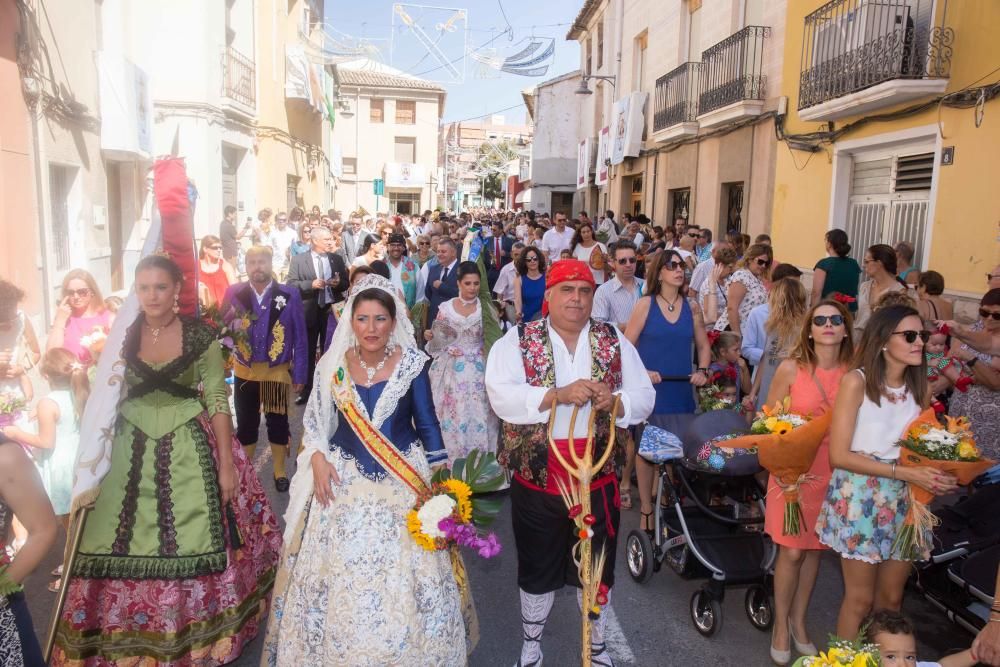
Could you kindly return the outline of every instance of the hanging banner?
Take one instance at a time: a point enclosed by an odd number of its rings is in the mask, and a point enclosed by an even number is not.
[[[595,182],[598,187],[607,185],[609,178],[609,166],[608,162],[610,155],[610,126],[606,126],[601,129],[598,143],[597,166]]]
[[[644,125],[643,110],[647,94],[640,92],[634,92],[616,102],[612,112],[612,131],[611,164],[621,164],[626,157],[637,157],[641,149],[642,139],[642,133]]]
[[[589,184],[589,172],[591,161],[591,140],[589,137],[580,141],[578,145],[577,184],[577,189],[585,189]]]

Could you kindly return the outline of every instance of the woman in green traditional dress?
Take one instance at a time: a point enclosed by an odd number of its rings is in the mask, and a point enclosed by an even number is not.
[[[256,474],[233,438],[222,353],[215,329],[197,320],[177,315],[177,298],[184,278],[176,264],[161,255],[149,255],[137,264],[134,287],[142,310],[125,335],[122,351],[125,387],[114,430],[110,468],[87,520],[71,572],[66,603],[59,619],[52,665],[218,665],[233,661],[256,634],[265,615],[280,548],[280,532]]]

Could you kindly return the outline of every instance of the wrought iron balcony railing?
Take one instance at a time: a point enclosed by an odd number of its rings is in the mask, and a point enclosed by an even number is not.
[[[698,74],[700,63],[694,62],[687,62],[657,79],[655,86],[654,111],[654,133],[680,123],[695,121],[698,113]]]
[[[895,79],[948,78],[955,32],[945,24],[948,0],[832,0],[805,17],[802,50],[798,109],[803,109]]]
[[[747,26],[706,50],[702,54],[700,69],[700,90],[698,106],[698,114],[704,114],[743,100],[764,100],[766,76],[763,72],[763,51],[765,38],[770,37],[770,26]]]
[[[227,47],[224,58],[224,77],[223,90],[224,96],[249,108],[254,108],[256,99],[255,88],[255,62],[232,47]]]

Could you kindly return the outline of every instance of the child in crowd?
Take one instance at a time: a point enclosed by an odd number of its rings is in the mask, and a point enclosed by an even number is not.
[[[119,296],[112,295],[105,298],[104,303],[107,310],[113,313],[117,313],[123,304],[124,302],[123,298]]]
[[[737,390],[736,400],[739,401],[751,391],[751,382],[750,373],[745,361],[741,356],[741,337],[737,334],[730,332],[713,332],[710,336],[713,360],[709,367],[709,378],[714,377],[717,373],[734,378]]]
[[[718,410],[735,409],[740,408],[738,383],[737,374],[726,371],[710,371],[709,378],[709,384],[698,389],[699,406],[702,413]]]
[[[30,448],[46,492],[56,514],[67,531],[72,496],[73,470],[79,444],[79,420],[89,393],[87,372],[74,353],[64,348],[53,348],[44,354],[40,368],[41,373],[51,389],[48,395],[40,399],[36,407],[37,433],[18,426],[7,426],[2,429],[3,435]],[[54,592],[59,590],[60,580],[55,580],[48,588]],[[53,572],[53,576],[62,576],[61,567]]]
[[[928,380],[932,385],[942,377],[948,380],[952,386],[962,392],[966,392],[969,386],[974,384],[974,379],[969,375],[963,373],[963,366],[961,362],[949,354],[951,340],[946,330],[930,328],[930,336],[924,348],[927,367]],[[951,393],[950,389],[936,393],[932,400],[932,405],[938,413],[943,413],[947,411],[948,399]]]
[[[882,667],[973,667],[977,662],[972,655],[971,650],[967,650],[941,658],[939,662],[921,662],[916,660],[916,641],[911,623],[899,612],[887,610],[880,610],[871,615],[864,626],[866,643],[877,645],[879,650]]]

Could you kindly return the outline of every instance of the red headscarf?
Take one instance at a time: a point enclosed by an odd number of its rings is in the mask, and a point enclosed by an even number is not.
[[[572,281],[585,281],[596,289],[596,283],[589,267],[585,262],[575,259],[561,259],[552,264],[547,273],[545,286],[547,290],[563,282]],[[547,298],[542,305],[542,315],[547,316],[549,311]]]

